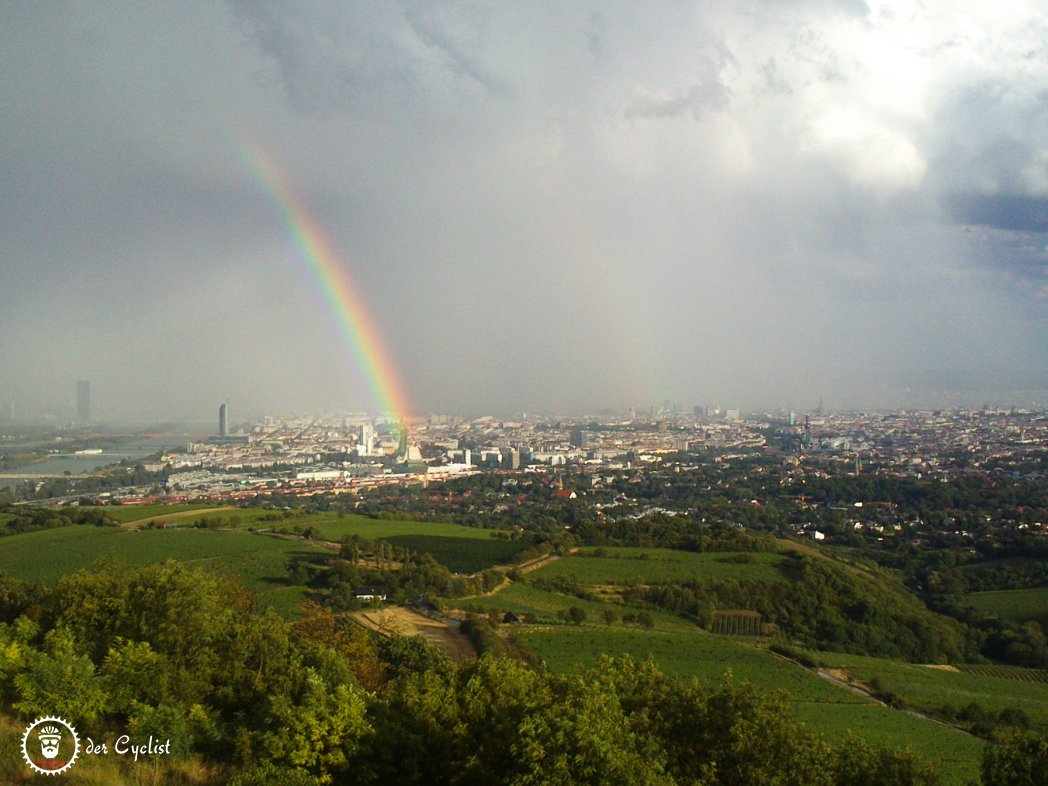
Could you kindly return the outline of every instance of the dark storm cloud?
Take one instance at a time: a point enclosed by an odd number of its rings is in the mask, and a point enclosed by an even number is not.
[[[960,195],[951,197],[946,200],[952,216],[959,223],[990,227],[999,229],[1039,233],[1048,233],[1048,197],[1039,197],[1020,195],[1001,194],[999,195]]]

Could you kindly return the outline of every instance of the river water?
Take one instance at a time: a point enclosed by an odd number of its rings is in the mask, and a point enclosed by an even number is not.
[[[89,473],[97,469],[129,459],[139,459],[165,449],[174,448],[186,445],[190,438],[165,435],[155,438],[136,438],[112,447],[106,447],[101,454],[82,455],[61,454],[42,462],[19,468],[10,473],[13,477],[0,478],[0,488],[11,488],[29,479],[34,475],[61,475],[68,472],[73,475]]]

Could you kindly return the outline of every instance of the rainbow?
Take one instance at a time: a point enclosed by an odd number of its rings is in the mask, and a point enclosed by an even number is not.
[[[403,416],[410,413],[408,400],[388,352],[339,254],[266,152],[256,145],[241,140],[239,147],[242,158],[276,210],[304,267],[315,281],[344,341],[350,349],[367,381],[379,412],[391,416]]]

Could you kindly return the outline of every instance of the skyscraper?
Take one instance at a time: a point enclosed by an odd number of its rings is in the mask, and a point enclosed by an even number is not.
[[[219,408],[219,437],[224,438],[228,437],[228,400],[222,403]]]
[[[375,432],[373,425],[369,422],[365,422],[361,426],[360,442],[359,443],[363,448],[363,452],[359,455],[366,456],[370,456],[374,440]]]
[[[515,470],[520,469],[521,458],[519,450],[511,448],[503,448],[501,451],[501,463],[502,469]]]
[[[87,423],[90,419],[90,385],[89,381],[83,380],[77,381],[77,420],[81,423]]]

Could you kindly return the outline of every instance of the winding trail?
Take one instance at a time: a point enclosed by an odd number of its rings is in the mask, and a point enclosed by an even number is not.
[[[844,670],[837,669],[811,668],[790,657],[767,650],[768,654],[795,665],[808,671],[838,687],[861,697],[879,706],[899,712],[949,728],[968,737],[982,741],[983,739],[958,726],[913,709],[893,707],[879,699],[863,686],[852,681]]]
[[[569,556],[579,551],[578,547],[573,547],[566,555],[550,554],[530,560],[519,565],[505,566],[498,566],[498,570],[502,571],[506,574],[514,570],[524,573],[529,573],[561,559],[565,556]],[[471,597],[491,597],[512,585],[513,581],[505,575],[500,584],[488,591]]]

